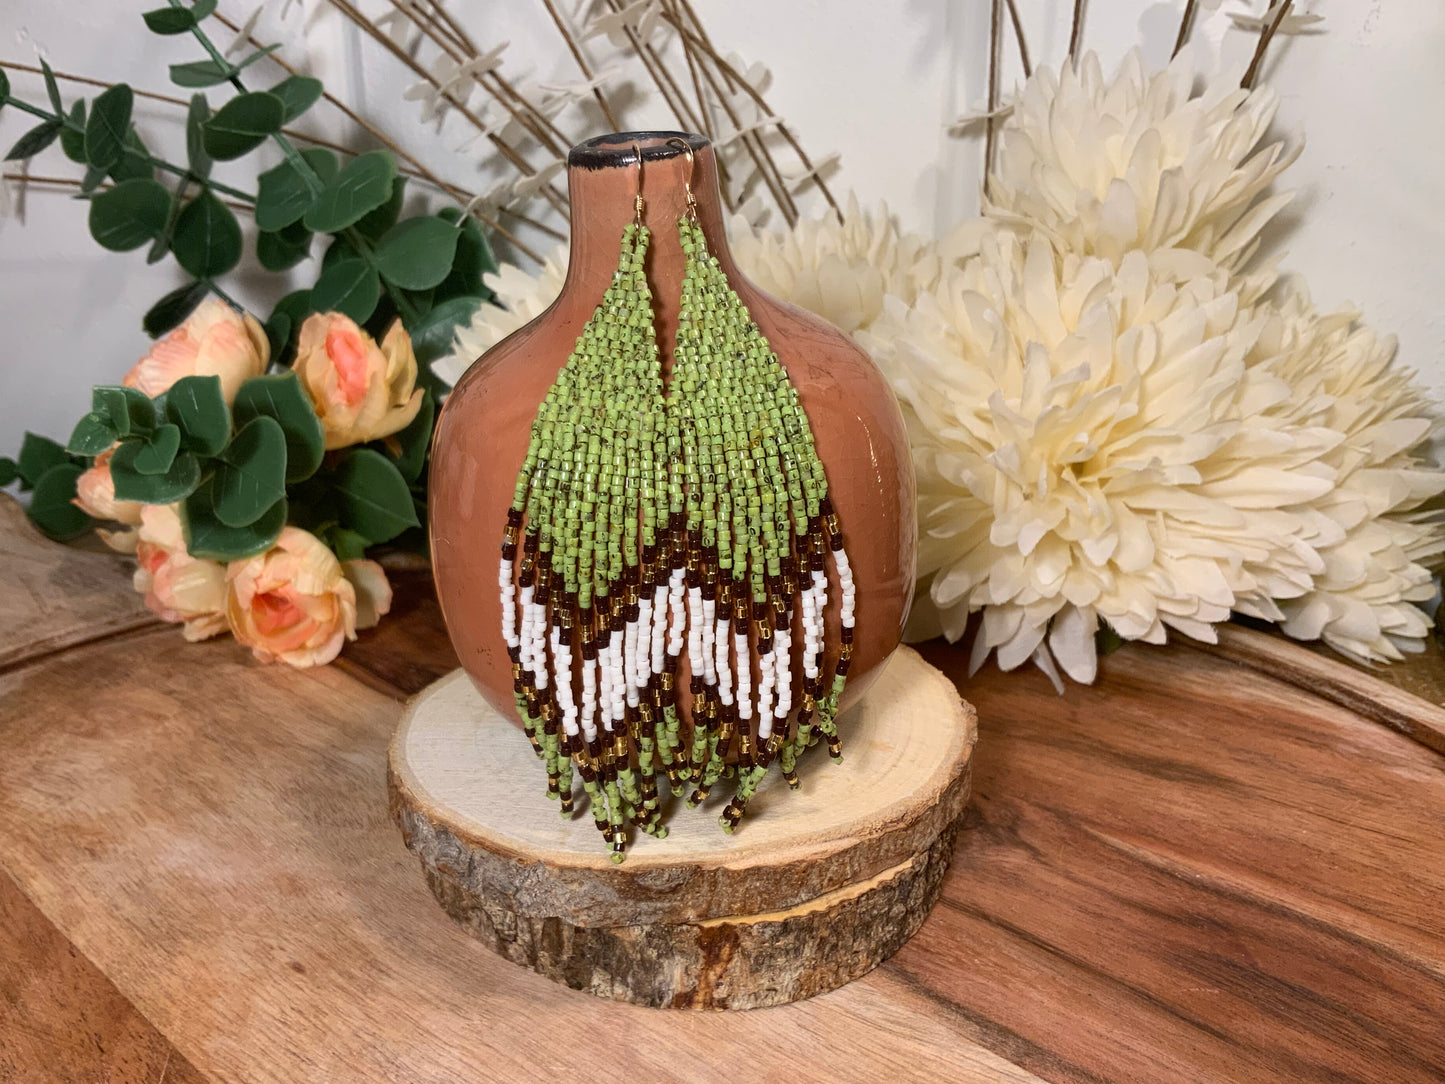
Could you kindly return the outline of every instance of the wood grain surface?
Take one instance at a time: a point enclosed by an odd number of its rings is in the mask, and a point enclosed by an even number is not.
[[[384,811],[384,747],[409,684],[449,668],[433,604],[422,600],[392,626],[390,648],[367,661],[368,638],[350,649],[352,673],[262,668],[232,643],[184,645],[174,630],[125,632],[13,664],[0,680],[0,863],[30,906],[199,1072],[215,1082],[556,1080],[576,1073],[582,1035],[588,1072],[648,1080],[801,1080],[1438,1081],[1445,1077],[1445,847],[1445,758],[1396,731],[1252,667],[1185,647],[1125,648],[1106,659],[1099,684],[1058,697],[1040,674],[987,671],[965,682],[966,653],[930,644],[924,656],[951,675],[980,712],[973,802],[937,909],[899,955],[860,981],[806,1003],[751,1013],[691,1016],[599,1002],[513,967],[462,935],[436,907]],[[28,1010],[82,983],[45,953],[0,957],[0,972],[21,959]],[[63,1080],[59,1055],[29,1049],[19,1081]],[[71,628],[92,629],[83,606],[60,595],[49,603],[72,608]],[[14,587],[0,588],[0,627],[8,627]]]
[[[112,552],[63,547],[47,540],[29,523],[20,504],[10,495],[0,492],[0,562],[4,562],[0,583],[0,670],[96,638],[158,624],[130,586],[134,560]]]

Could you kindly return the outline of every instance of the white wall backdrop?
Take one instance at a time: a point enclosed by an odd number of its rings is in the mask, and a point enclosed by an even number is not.
[[[1402,356],[1445,398],[1445,125],[1438,116],[1445,92],[1445,5],[1438,0],[1301,0],[1294,9],[1325,16],[1321,32],[1276,40],[1265,75],[1282,94],[1279,128],[1306,136],[1306,150],[1287,177],[1298,194],[1286,230],[1273,240],[1286,251],[1285,266],[1305,272],[1321,308],[1355,302],[1375,327],[1399,334]],[[694,0],[717,45],[769,66],[774,76],[767,96],[815,157],[841,152],[834,188],[853,189],[866,204],[884,199],[910,229],[937,231],[976,211],[981,141],[946,136],[947,123],[984,100],[989,0]],[[116,380],[147,347],[139,316],[180,278],[172,262],[147,267],[142,253],[106,254],[87,235],[85,207],[63,191],[33,187],[0,225],[0,303],[5,329],[0,366],[0,453],[12,452],[26,428],[63,438],[88,404],[89,385]],[[283,40],[285,56],[324,79],[331,90],[395,135],[440,173],[475,190],[487,187],[468,128],[420,124],[416,104],[400,100],[412,77],[320,0],[269,0],[256,33],[266,41]],[[169,93],[165,64],[198,58],[189,38],[157,38],[145,31],[138,14],[157,0],[5,0],[0,9],[0,60],[31,63],[43,55],[56,69]],[[450,6],[484,43],[510,41],[507,72],[571,80],[577,77],[539,3],[454,1]],[[1162,64],[1169,54],[1183,0],[1093,0],[1084,38],[1110,68],[1135,45],[1149,64]],[[1202,11],[1192,45],[1203,67],[1246,61],[1255,37],[1233,29],[1227,13],[1263,10],[1265,0],[1216,0],[1217,11]],[[1018,0],[1034,62],[1056,65],[1067,45],[1069,0]],[[171,107],[139,102],[136,116],[153,149],[183,158],[182,136]],[[31,163],[33,175],[79,176],[56,147]],[[264,309],[279,293],[274,284],[234,282],[241,299]],[[11,109],[0,115],[0,145],[8,147],[33,121]],[[631,113],[638,126],[675,127],[660,101]],[[216,175],[251,187],[255,157]],[[222,0],[221,11],[238,22],[249,15],[257,0]],[[44,95],[38,78],[16,73],[13,86],[34,99]],[[264,87],[281,74],[262,60],[255,83]],[[1005,85],[1020,75],[1009,38]],[[355,130],[328,124],[341,139],[357,142]]]

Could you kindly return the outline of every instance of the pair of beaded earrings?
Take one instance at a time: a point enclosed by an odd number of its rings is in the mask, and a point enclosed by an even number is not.
[[[735,792],[719,821],[731,833],[774,759],[790,787],[797,789],[796,759],[822,738],[835,761],[842,758],[835,718],[852,652],[855,601],[852,573],[806,414],[784,368],[707,247],[691,188],[692,148],[674,139],[688,157],[687,204],[677,226],[686,264],[670,387],[665,387],[644,261],[650,240],[639,183],[634,220],[624,228],[618,270],[538,411],[504,531],[499,572],[503,635],[511,658],[517,706],[564,816],[572,815],[574,768],[615,861],[623,861],[630,828],[665,837],[657,777],[696,808],[721,778],[735,779]],[[831,553],[841,593],[841,641],[831,672],[826,667],[827,554]],[[691,727],[679,719],[676,688],[685,647],[690,680]],[[796,664],[802,673],[797,721],[790,720]]]

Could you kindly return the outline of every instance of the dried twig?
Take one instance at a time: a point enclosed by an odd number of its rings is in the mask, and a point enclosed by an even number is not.
[[[575,37],[563,19],[552,0],[541,0],[557,28],[585,80],[591,81],[593,77],[592,69],[586,60]],[[600,87],[594,85],[592,93],[608,123],[614,131],[620,130],[621,126]]]
[[[1275,17],[1263,28],[1250,64],[1241,82],[1241,88],[1248,90],[1253,88],[1270,42],[1287,15],[1292,5],[1292,0],[1278,0],[1278,6],[1275,10]]]
[[[985,142],[983,166],[983,195],[986,200],[989,195],[994,154],[999,73],[999,55],[1001,31],[1002,0],[992,0],[990,13],[988,78],[985,129]]]
[[[1181,19],[1177,37],[1171,55],[1171,59],[1179,54],[1187,42],[1191,32],[1197,8],[1198,0],[1187,0]]]
[[[1081,42],[1085,0],[1074,0],[1069,43],[1068,48],[1068,56],[1072,64],[1077,65],[1078,50]]]
[[[1032,75],[1032,68],[1026,45],[1022,23],[1014,0],[1007,0],[1007,6],[1017,43],[1022,70],[1026,79]]]

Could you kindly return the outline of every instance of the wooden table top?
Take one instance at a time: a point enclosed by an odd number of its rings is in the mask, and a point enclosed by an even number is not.
[[[1039,673],[966,675],[966,652],[937,643],[923,650],[979,709],[974,796],[939,906],[894,959],[849,987],[796,1005],[745,1013],[693,1015],[603,1002],[518,969],[471,940],[436,907],[385,808],[385,748],[404,699],[455,665],[424,579],[400,583],[397,612],[331,667],[305,672],[259,665],[230,640],[190,646],[136,608],[124,560],[43,544],[0,500],[0,1081],[435,1082],[601,1079],[661,1080],[1438,1081],[1445,1078],[1445,756],[1445,710],[1299,648],[1232,632],[1222,650],[1128,647],[1105,659],[1099,684],[1058,696]]]

